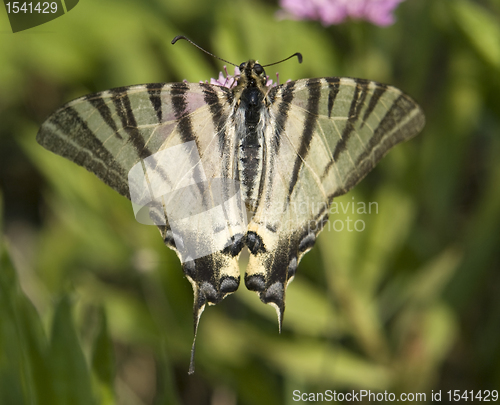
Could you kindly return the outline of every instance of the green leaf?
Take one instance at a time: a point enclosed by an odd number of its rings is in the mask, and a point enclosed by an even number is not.
[[[112,404],[114,399],[113,390],[113,385],[115,372],[113,346],[111,338],[108,331],[106,313],[101,307],[99,313],[99,321],[97,333],[94,343],[92,358],[92,368],[98,378],[100,385],[102,398],[101,403],[108,403]]]
[[[480,5],[465,0],[457,1],[451,2],[451,8],[457,23],[472,43],[478,53],[491,64],[500,69],[500,25],[498,17],[497,18],[490,12]]]
[[[369,361],[339,346],[326,342],[320,342],[313,340],[302,339],[296,342],[290,343],[282,339],[275,340],[275,344],[271,346],[266,354],[270,363],[281,369],[284,375],[292,376],[295,380],[306,382],[310,384],[323,384],[328,385],[331,381],[335,381],[337,387],[356,387],[364,389],[383,389],[388,387],[392,372],[389,367]]]
[[[34,390],[34,385],[31,367],[25,348],[26,344],[20,324],[20,310],[18,305],[19,301],[19,287],[16,274],[9,256],[1,246],[2,250],[0,260],[0,313],[2,314],[0,320],[0,346],[2,350],[2,354],[0,357],[0,403],[16,403],[37,404]]]
[[[46,357],[47,342],[39,316],[33,305],[23,292],[19,283],[16,271],[7,250],[0,242],[0,349],[0,404],[40,404],[51,403],[52,395],[50,374],[47,368]]]
[[[51,340],[50,355],[50,360],[54,381],[54,387],[58,404],[87,405],[95,403],[91,389],[91,381],[89,371],[73,322],[71,311],[71,305],[67,296],[61,299],[56,308],[53,324]]]

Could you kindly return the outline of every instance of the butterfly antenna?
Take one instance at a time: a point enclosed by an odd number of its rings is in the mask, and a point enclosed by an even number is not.
[[[217,56],[209,52],[198,45],[188,38],[182,35],[178,35],[170,42],[173,44],[175,44],[178,40],[183,39],[187,41],[205,53],[215,58],[234,66],[238,66],[237,65],[224,59]]]
[[[298,52],[284,59],[277,62],[272,63],[270,64],[264,65],[261,67],[266,67],[278,64],[288,60],[296,56],[297,56],[299,63],[302,63],[302,54]]]

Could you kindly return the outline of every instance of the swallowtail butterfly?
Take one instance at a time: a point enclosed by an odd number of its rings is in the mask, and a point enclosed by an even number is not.
[[[240,280],[238,258],[242,248],[247,247],[251,254],[244,281],[247,288],[257,292],[262,302],[276,307],[280,331],[285,307],[285,290],[294,277],[302,256],[311,249],[328,216],[329,206],[334,198],[347,192],[361,180],[393,146],[414,136],[423,128],[425,121],[421,108],[408,96],[394,87],[363,79],[332,77],[296,80],[275,86],[267,85],[264,67],[252,59],[239,66],[240,74],[231,88],[205,83],[156,83],[117,88],[79,98],[64,105],[45,121],[38,132],[37,141],[46,148],[86,168],[119,193],[140,205],[148,205],[150,217],[158,227],[166,245],[176,251],[183,264],[183,272],[193,286],[195,338],[200,316],[206,304],[216,304],[238,288]],[[190,372],[194,371],[194,341]],[[227,205],[235,196],[237,203]]]

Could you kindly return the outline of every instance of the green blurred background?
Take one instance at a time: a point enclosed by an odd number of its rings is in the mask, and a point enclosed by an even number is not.
[[[0,249],[0,404],[196,404],[294,404],[292,391],[311,392],[365,390],[428,394],[442,390],[445,404],[448,390],[500,390],[500,0],[407,0],[396,9],[397,22],[388,28],[352,21],[326,28],[317,22],[276,19],[277,4],[273,1],[139,0],[82,0],[71,12],[47,24],[12,35],[5,12],[0,12],[0,182],[2,215]],[[426,112],[427,124],[422,134],[393,150],[363,182],[338,202],[377,202],[379,213],[332,215],[331,220],[363,220],[364,232],[323,231],[314,249],[302,259],[296,279],[288,289],[283,334],[278,334],[275,311],[243,288],[203,314],[198,335],[195,375],[187,376],[192,334],[192,292],[175,255],[163,243],[157,229],[135,222],[130,203],[85,170],[41,148],[35,141],[37,130],[46,117],[65,102],[88,93],[139,83],[206,80],[217,76],[223,64],[185,43],[170,45],[171,38],[183,33],[205,48],[237,64],[253,57],[266,64],[298,51],[304,53],[303,65],[292,61],[266,69],[271,78],[279,70],[281,80],[335,75],[361,77],[395,85],[414,97]]]

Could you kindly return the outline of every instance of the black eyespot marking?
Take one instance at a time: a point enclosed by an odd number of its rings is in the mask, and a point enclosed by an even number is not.
[[[220,291],[222,294],[226,294],[234,292],[238,289],[239,285],[239,278],[237,279],[233,277],[228,276],[223,278],[220,285]]]
[[[223,253],[231,255],[232,257],[236,257],[241,251],[244,246],[245,237],[241,234],[237,234],[230,239],[232,240],[228,242],[227,246],[223,249]]]
[[[219,303],[220,299],[219,295],[214,287],[214,286],[207,282],[205,282],[200,285],[199,290],[199,295],[200,299],[204,299],[204,300],[214,304]]]
[[[190,261],[185,261],[183,264],[183,270],[186,276],[190,277],[192,279],[196,278],[195,277],[195,268],[196,270],[195,261],[193,260],[188,260]]]
[[[290,262],[288,266],[287,279],[288,280],[295,276],[298,264],[297,258],[295,257],[293,257]]]
[[[246,244],[248,247],[251,253],[255,255],[259,253],[262,253],[266,251],[264,244],[260,236],[259,236],[254,232],[248,232],[246,236]]]
[[[260,292],[264,291],[265,287],[265,280],[264,276],[260,274],[256,274],[256,275],[249,276],[245,276],[245,285],[248,290],[253,291]]]
[[[302,239],[299,245],[299,250],[300,252],[304,252],[310,249],[314,246],[316,238],[315,234],[311,232],[310,232]]]
[[[253,68],[254,72],[258,75],[262,75],[264,72],[264,68],[259,64],[255,64]]]
[[[282,283],[281,282],[277,282],[273,284],[267,289],[267,290],[264,297],[261,297],[261,300],[266,303],[274,303],[278,305],[279,306],[283,303],[284,295],[284,287]]]

